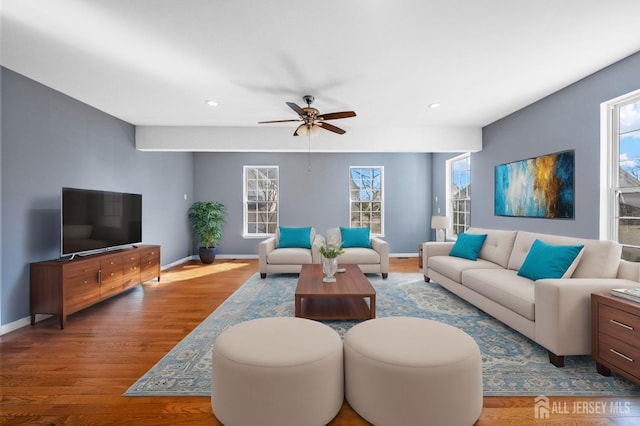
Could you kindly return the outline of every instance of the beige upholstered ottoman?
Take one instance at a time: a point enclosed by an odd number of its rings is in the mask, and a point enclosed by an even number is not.
[[[458,426],[471,425],[478,419],[482,411],[483,393],[481,355],[478,345],[469,335],[454,327],[431,320],[405,317],[384,317],[363,322],[350,329],[344,338],[345,368],[345,390],[346,398],[352,408],[368,421],[378,426],[391,425],[454,425]]]
[[[287,317],[277,317],[252,320],[238,324],[222,332],[214,343],[212,355],[212,407],[214,415],[226,426],[239,425],[243,426],[252,425],[325,425],[333,419],[341,408],[344,398],[343,349],[342,340],[336,331],[321,323],[306,319]]]

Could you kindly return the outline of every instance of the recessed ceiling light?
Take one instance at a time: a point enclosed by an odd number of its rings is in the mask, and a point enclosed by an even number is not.
[[[218,102],[217,102],[213,100],[206,100],[205,103],[210,106],[212,107],[216,107],[218,106]]]
[[[434,109],[440,108],[441,104],[439,103],[433,103],[429,105],[429,108]]]

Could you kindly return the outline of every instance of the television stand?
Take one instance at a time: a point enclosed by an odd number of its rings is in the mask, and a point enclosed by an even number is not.
[[[155,278],[160,279],[160,246],[152,245],[141,245],[135,248],[114,251],[78,257],[72,260],[57,259],[30,264],[30,290],[31,326],[35,325],[36,314],[52,314],[60,317],[60,328],[64,329],[68,315],[93,305],[115,295],[123,292],[139,284]]]

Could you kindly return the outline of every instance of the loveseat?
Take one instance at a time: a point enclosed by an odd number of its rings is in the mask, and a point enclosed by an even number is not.
[[[321,256],[319,252],[319,245],[324,239],[316,233],[314,227],[278,227],[275,236],[266,239],[260,242],[258,246],[259,264],[259,270],[261,278],[266,278],[268,273],[300,273],[303,264],[319,264],[321,260]]]
[[[369,228],[332,228],[327,230],[326,237],[326,242],[337,245],[342,245],[345,252],[337,258],[338,264],[357,264],[364,273],[381,274],[384,280],[388,277],[389,267],[389,252],[388,243],[379,237],[370,235]],[[324,238],[320,243],[325,243]]]
[[[621,246],[615,241],[574,238],[530,232],[469,228],[467,235],[486,235],[476,260],[450,255],[454,242],[427,242],[423,244],[423,272],[425,281],[433,281],[541,345],[548,350],[550,362],[559,367],[564,366],[564,356],[591,354],[590,293],[607,292],[614,288],[628,288],[640,286],[640,264],[621,260]],[[538,261],[533,255],[527,258],[535,241],[535,254],[544,253],[545,243],[554,247],[545,246],[552,252],[556,246],[584,246],[560,278],[541,278],[534,280],[522,275],[523,263],[538,268],[554,262],[548,259]]]

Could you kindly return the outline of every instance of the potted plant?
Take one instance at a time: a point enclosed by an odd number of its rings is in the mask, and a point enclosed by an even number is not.
[[[198,201],[193,203],[188,212],[188,218],[199,240],[202,245],[199,249],[199,255],[202,262],[206,264],[211,264],[215,259],[215,249],[219,242],[222,236],[222,228],[226,221],[227,212],[224,205],[220,202],[210,201],[208,202]]]

